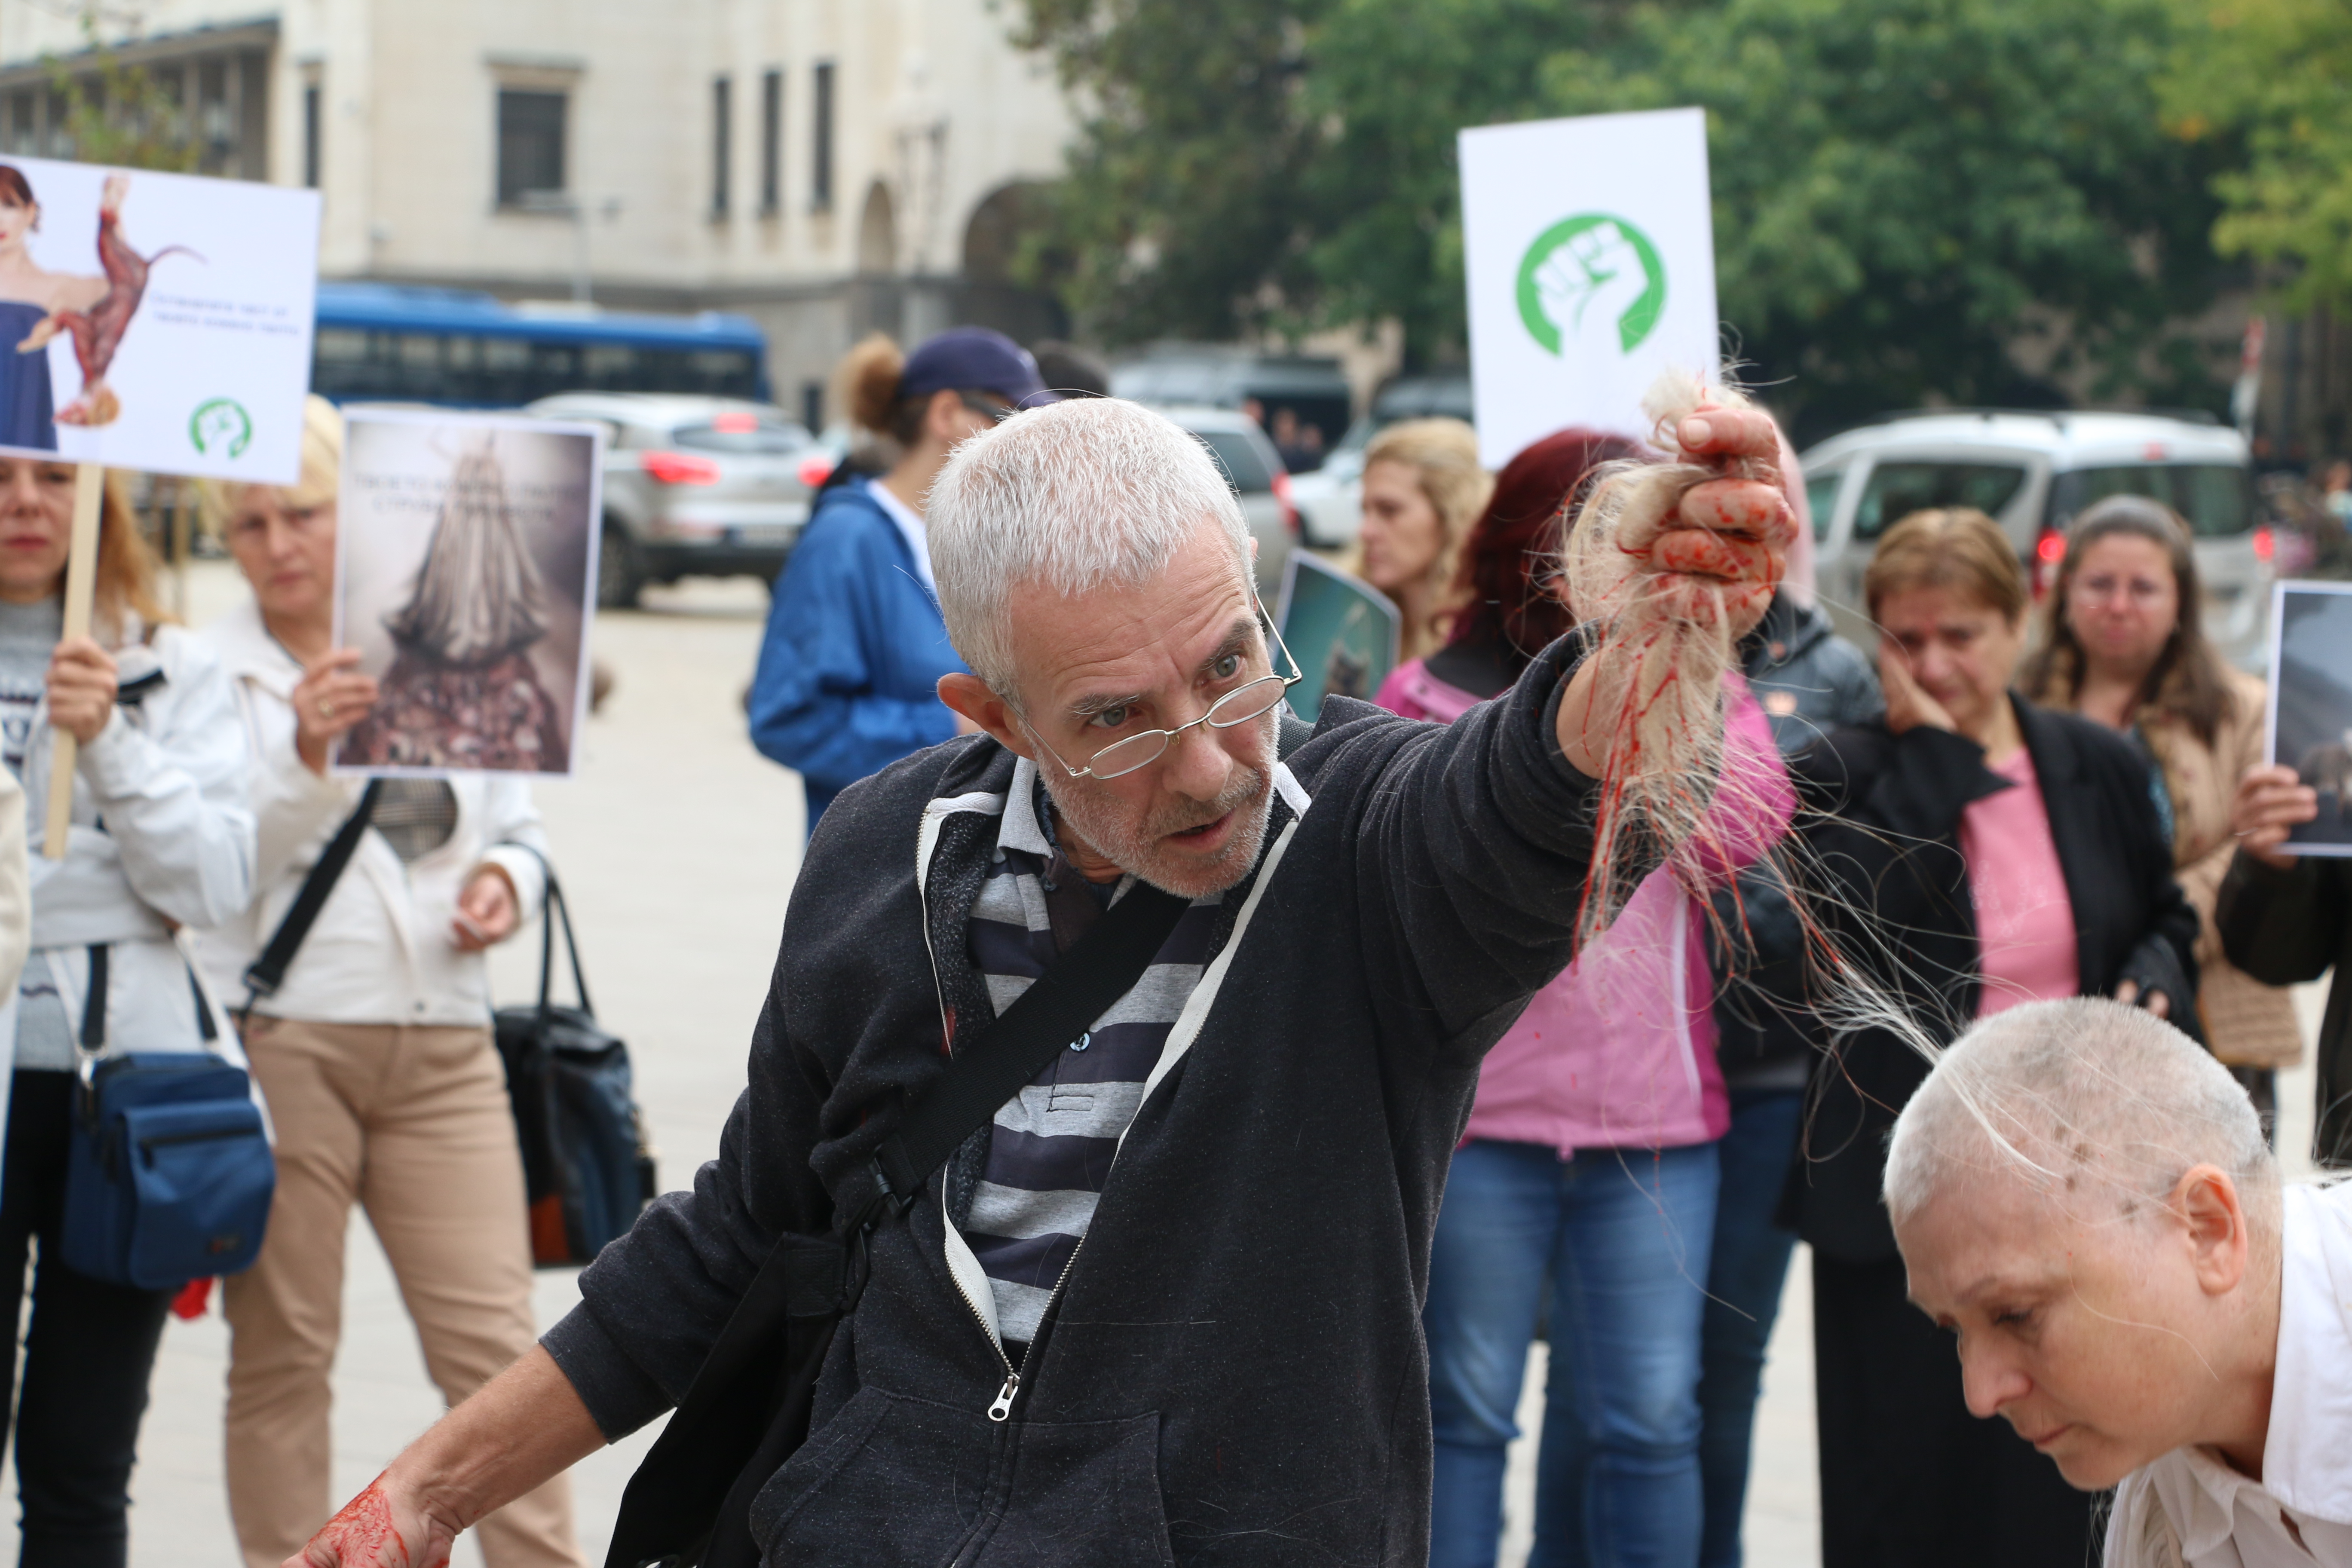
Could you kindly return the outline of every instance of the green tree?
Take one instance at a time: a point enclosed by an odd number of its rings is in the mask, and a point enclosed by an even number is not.
[[[2165,134],[2156,89],[2171,39],[2166,0],[1735,0],[1699,13],[1638,12],[1629,45],[1610,54],[1562,54],[1547,62],[1551,106],[1564,113],[1694,102],[1707,106],[1721,309],[1755,379],[1813,430],[1938,395],[1961,404],[2057,404],[2057,375],[2080,370],[2095,398],[2141,394],[2161,401],[2220,407],[2224,390],[2179,322],[2209,302],[2221,279],[2209,241],[2213,152]],[[2049,363],[2033,372],[2020,364],[2020,346],[2037,346]]]
[[[1092,109],[1065,178],[1050,190],[1047,226],[1027,240],[1022,270],[1059,290],[1093,330],[1118,342],[1167,335],[1221,338],[1265,327],[1313,286],[1305,247],[1311,232],[1297,200],[1317,141],[1299,112],[1303,32],[1330,0],[1027,0],[1016,42],[1054,53],[1064,89]]]
[[[198,166],[201,150],[182,105],[140,66],[125,66],[113,49],[100,39],[94,14],[85,13],[80,22],[89,51],[70,61],[49,56],[43,60],[53,89],[64,101],[66,134],[72,157],[82,162],[174,172],[194,172]]]
[[[1415,363],[1461,353],[1463,303],[1454,133],[1460,127],[1539,116],[1696,103],[1708,108],[1721,301],[1736,351],[1809,427],[1942,395],[1959,402],[2056,403],[2055,375],[2087,367],[2095,391],[2216,405],[2222,393],[2191,341],[2165,325],[2202,307],[2219,280],[2209,242],[2219,149],[2164,133],[2155,84],[2171,47],[2170,0],[1682,0],[1563,5],[1553,0],[1293,0],[1285,7],[1210,0],[1027,0],[1029,44],[1053,49],[1091,113],[1057,201],[1054,241],[1074,262],[1066,293],[1081,318],[1115,341],[1170,331],[1211,336],[1396,319]],[[2047,364],[2030,374],[2011,350],[2039,331]]]
[[[2162,85],[2175,132],[2191,143],[2236,142],[2243,150],[2212,183],[2226,208],[2212,234],[2218,250],[2284,266],[2281,301],[2289,309],[2352,310],[2352,3],[2339,0],[2183,0],[2183,23],[2171,68]]]

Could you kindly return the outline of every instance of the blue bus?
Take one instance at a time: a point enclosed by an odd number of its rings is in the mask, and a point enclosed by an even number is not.
[[[383,284],[322,282],[318,289],[311,389],[332,401],[393,400],[462,407],[512,408],[556,393],[589,390],[690,393],[762,400],[768,395],[764,337],[755,322],[716,311],[689,316],[620,313],[558,302],[509,304],[481,292]]]

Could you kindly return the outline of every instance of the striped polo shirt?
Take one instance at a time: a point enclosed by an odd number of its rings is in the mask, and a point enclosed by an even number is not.
[[[1022,1345],[1033,1339],[1055,1285],[1087,1230],[1120,1138],[1138,1110],[1145,1083],[1209,959],[1222,896],[1211,896],[1187,909],[1137,984],[997,1113],[963,1235],[992,1286],[1002,1340]],[[1054,851],[1038,818],[1036,773],[1025,759],[1017,768],[992,864],[966,925],[969,952],[1000,1016],[1054,961],[1057,952],[1045,879]],[[1114,903],[1135,884],[1130,875],[1108,891]]]

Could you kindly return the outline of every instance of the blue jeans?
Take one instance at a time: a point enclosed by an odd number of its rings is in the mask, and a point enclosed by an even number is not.
[[[1698,1384],[1704,1268],[1709,1250],[1719,1175],[1716,1147],[1582,1152],[1568,1162],[1545,1146],[1476,1141],[1457,1151],[1435,1231],[1426,1314],[1435,1446],[1431,1568],[1493,1568],[1499,1546],[1503,1474],[1528,1353],[1549,1284],[1551,1358],[1538,1458],[1533,1568],[1689,1568],[1697,1562],[1701,1521]]]
[[[1705,1528],[1699,1560],[1702,1568],[1741,1568],[1741,1531],[1755,1410],[1766,1353],[1797,1236],[1771,1223],[1801,1130],[1803,1089],[1734,1091],[1729,1131],[1718,1143],[1720,1181],[1708,1273],[1709,1300],[1705,1307],[1699,1402],[1703,1422],[1700,1454],[1705,1505]]]

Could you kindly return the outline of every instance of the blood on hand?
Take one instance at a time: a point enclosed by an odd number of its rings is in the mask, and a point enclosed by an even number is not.
[[[379,1476],[317,1532],[304,1549],[303,1559],[314,1568],[444,1568],[448,1557],[445,1551],[433,1562],[411,1562],[409,1544],[394,1523],[390,1501]]]

